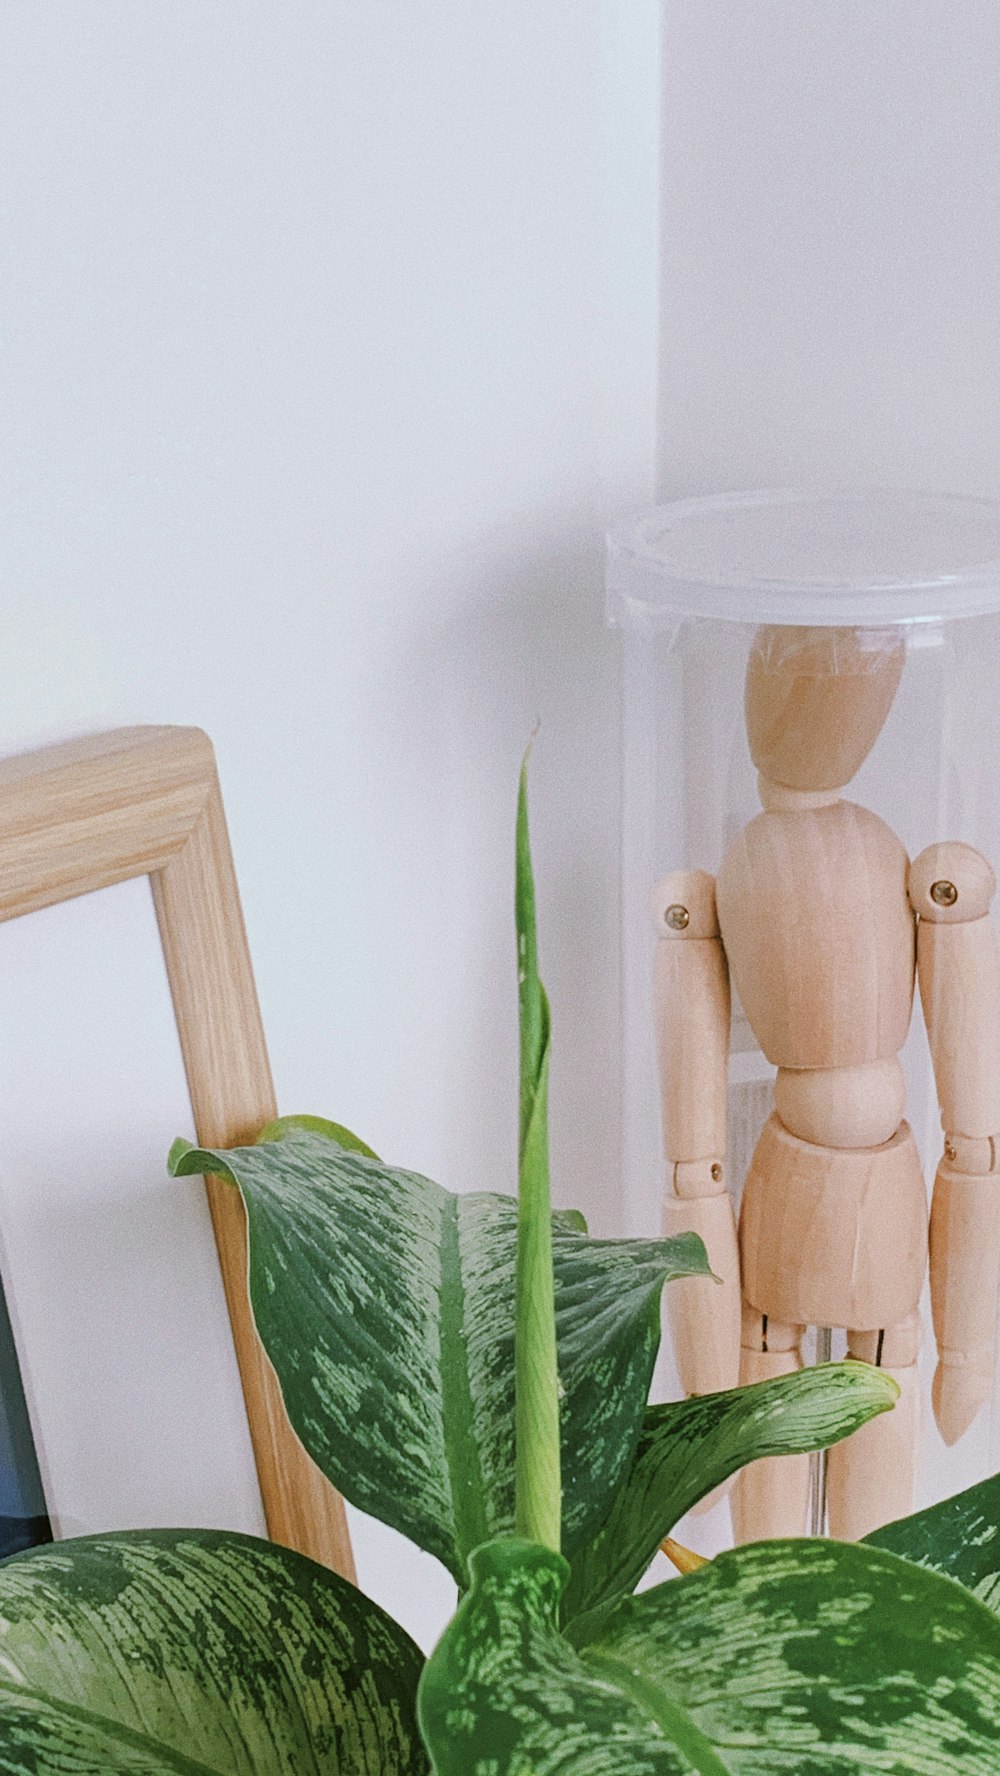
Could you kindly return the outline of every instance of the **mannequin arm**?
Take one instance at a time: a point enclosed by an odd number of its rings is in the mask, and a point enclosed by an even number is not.
[[[910,867],[910,899],[919,917],[917,948],[919,981],[945,1135],[944,1155],[935,1182],[930,1224],[930,1274],[932,1309],[939,1359],[933,1390],[934,1411],[943,1439],[951,1445],[963,1434],[991,1395],[1000,1279],[1000,948],[989,906],[997,884],[993,869],[972,847],[955,843],[930,846]]]
[[[709,1278],[689,1278],[671,1284],[667,1292],[668,1311],[681,1384],[686,1393],[707,1393],[738,1384],[740,1342],[740,1270],[734,1216],[725,1181],[726,1109],[730,999],[728,968],[717,921],[713,878],[702,871],[677,872],[660,882],[653,898],[657,937],[654,971],[654,1001],[668,1186],[662,1219],[666,1235],[692,1230],[703,1237],[711,1266],[722,1285]]]

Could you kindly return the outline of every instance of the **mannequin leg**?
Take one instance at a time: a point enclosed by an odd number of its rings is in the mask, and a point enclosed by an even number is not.
[[[879,1332],[848,1332],[848,1355],[884,1368],[898,1383],[902,1392],[895,1406],[831,1449],[828,1458],[829,1534],[836,1539],[853,1541],[913,1511],[915,1472],[920,1423],[917,1365],[920,1343],[920,1317],[914,1313],[901,1323]]]
[[[779,1537],[801,1535],[806,1532],[809,1499],[810,1467],[808,1455],[766,1458],[746,1466],[738,1475],[732,1498],[734,1536],[737,1544]],[[804,1327],[776,1322],[745,1303],[743,1309],[740,1384],[745,1385],[791,1373],[802,1367],[800,1344]]]

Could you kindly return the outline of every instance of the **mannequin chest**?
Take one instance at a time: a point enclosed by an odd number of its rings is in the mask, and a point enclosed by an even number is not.
[[[879,817],[854,803],[841,801],[820,808],[762,812],[739,833],[725,855],[716,883],[720,929],[735,987],[763,1052],[774,1065],[792,1068],[826,1068],[858,1065],[895,1056],[903,1045],[910,1022],[915,976],[915,921],[906,890],[907,855],[899,839]]]

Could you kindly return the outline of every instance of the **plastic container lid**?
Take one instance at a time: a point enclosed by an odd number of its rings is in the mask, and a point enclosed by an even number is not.
[[[869,626],[926,623],[1000,612],[1000,503],[963,497],[896,492],[816,492],[779,490],[688,499],[651,509],[608,533],[608,610],[612,622],[637,617],[707,617],[754,623]]]

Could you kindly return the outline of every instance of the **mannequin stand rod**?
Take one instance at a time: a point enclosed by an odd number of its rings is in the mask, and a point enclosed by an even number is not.
[[[823,1450],[813,1454],[811,1458],[810,1533],[814,1537],[823,1537],[826,1527],[828,1479],[828,1452]],[[831,1361],[832,1347],[832,1333],[830,1327],[816,1327],[816,1365]]]

